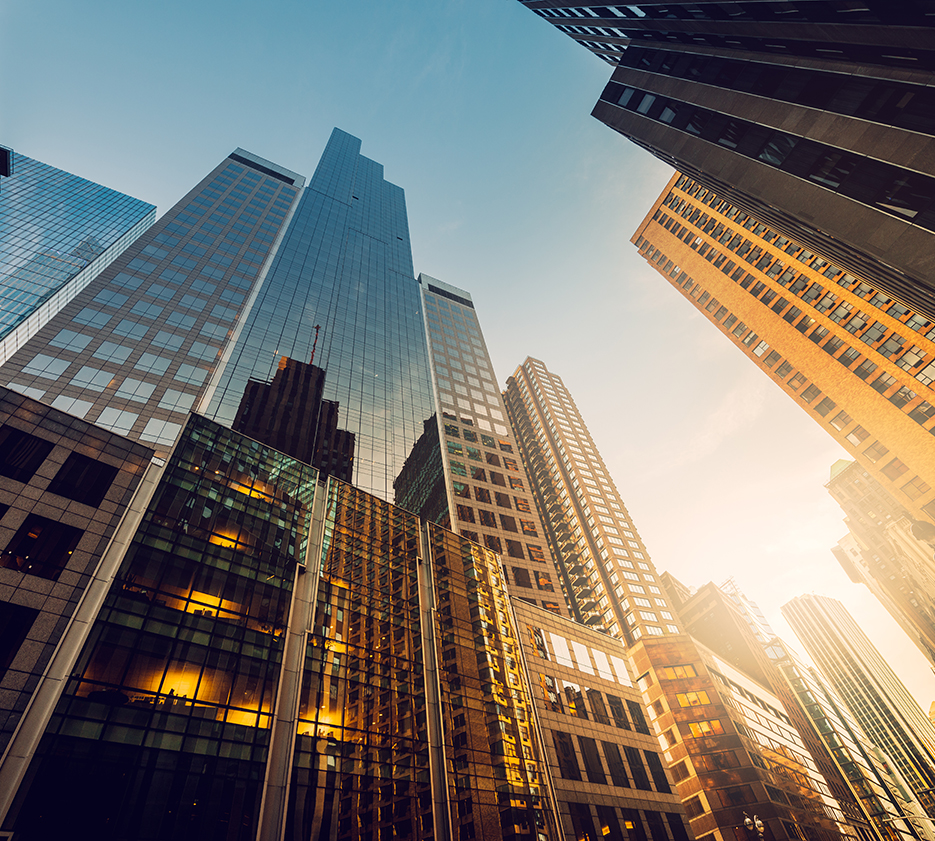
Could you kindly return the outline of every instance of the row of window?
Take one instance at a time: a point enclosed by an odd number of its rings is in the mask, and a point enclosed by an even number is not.
[[[720,217],[704,213],[678,194],[671,192],[662,203],[698,230],[720,243],[822,313],[831,312],[834,322],[850,325],[845,329],[854,334],[859,333],[874,319],[847,303],[839,304],[840,297],[829,292],[812,277],[794,269],[725,224]],[[868,301],[872,306],[927,338],[935,340],[935,332],[930,321],[875,289],[869,284],[854,277],[784,237],[778,235],[706,189],[700,201],[712,207],[723,217],[796,259],[855,295]],[[905,340],[897,333],[892,333],[878,349],[888,358],[896,357]],[[916,347],[911,347],[910,352],[913,358],[899,365],[906,370],[919,366],[923,353]],[[874,334],[863,341],[868,344],[880,341],[890,328],[874,321]],[[698,186],[683,176],[679,182],[688,194],[698,193]],[[667,219],[661,222],[668,230],[674,230],[675,224]],[[935,378],[935,374],[927,378],[919,377],[925,385]],[[688,234],[676,233],[688,243]],[[891,341],[895,343],[892,348],[884,346]]]
[[[601,740],[599,749],[597,740],[580,735],[576,737],[585,772],[583,777],[572,735],[561,731],[551,730],[559,772],[563,778],[578,781],[585,779],[588,783],[653,791],[646,769],[648,765],[657,792],[670,793],[671,789],[659,756],[655,751],[645,750],[641,751],[635,747]],[[645,767],[641,754],[645,759]]]
[[[638,46],[625,51],[620,60],[621,65],[659,74],[757,95],[929,134],[935,132],[935,91],[928,87],[861,76],[686,52],[643,48]]]
[[[610,82],[601,95],[601,100],[730,150],[735,153],[813,182],[856,201],[930,230],[935,230],[935,178],[801,137],[717,112],[683,101]]]
[[[641,246],[641,253],[660,267],[687,296],[697,300],[697,305],[708,313],[710,318],[753,356],[762,358],[770,346],[738,319],[685,273],[671,264],[664,254],[644,240]],[[779,378],[789,390],[795,393],[821,417],[826,417],[836,408],[836,404],[828,398],[817,399],[823,394],[818,387],[811,384],[775,351],[771,351],[760,363]],[[931,489],[920,477],[915,476],[900,489],[913,501]],[[893,481],[900,479],[909,469],[900,459],[894,457],[881,468],[882,473]],[[874,462],[880,461],[890,452],[879,440],[864,448],[864,455]],[[871,434],[859,424],[844,436],[855,447],[863,445]],[[932,407],[926,402],[906,412],[918,422],[926,423],[932,418]],[[834,429],[842,433],[854,420],[844,411],[839,411],[829,422]],[[887,398],[900,408],[917,395],[903,387]],[[870,384],[882,393],[896,384],[896,380],[884,372]],[[736,269],[730,276],[746,289],[756,278],[740,269]],[[833,338],[821,348],[832,354],[846,345]],[[814,321],[806,317],[792,324],[802,332],[811,327]],[[836,360],[849,367],[857,356],[848,358],[844,354]],[[862,378],[866,378],[877,366],[873,365]],[[816,334],[812,334],[822,339],[828,333]],[[766,288],[764,284],[759,284],[761,294]],[[935,434],[935,426],[930,431]],[[801,310],[794,317],[801,315]]]

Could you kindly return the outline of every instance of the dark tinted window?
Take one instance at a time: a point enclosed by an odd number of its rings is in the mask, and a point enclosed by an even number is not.
[[[39,612],[38,610],[28,608],[23,606],[0,602],[0,679],[4,675],[18,652]]]
[[[0,556],[0,564],[4,567],[33,575],[55,580],[68,561],[82,534],[80,530],[37,515],[30,514]]]
[[[0,475],[22,482],[28,482],[54,447],[52,443],[9,426],[5,426],[0,429]]]
[[[71,453],[47,489],[51,492],[94,507],[99,506],[111,485],[118,471],[117,468],[78,453]]]

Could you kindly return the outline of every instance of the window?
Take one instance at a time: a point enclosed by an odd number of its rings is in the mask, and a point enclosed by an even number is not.
[[[100,505],[118,472],[117,468],[81,454],[73,452],[69,456],[48,487],[49,492],[62,496],[93,507]]]
[[[695,796],[683,801],[683,806],[687,817],[690,819],[697,817],[704,814],[706,810],[704,804],[699,796]]]
[[[563,778],[580,781],[582,779],[572,738],[570,734],[553,730],[552,733],[560,774]]]
[[[548,573],[540,571],[535,571],[537,589],[545,591],[554,592],[554,587],[551,581],[550,575]]]
[[[474,523],[475,521],[474,511],[471,507],[462,505],[457,505],[457,516],[460,521],[465,522]]]
[[[0,556],[0,566],[52,580],[56,580],[62,570],[67,564],[82,535],[82,530],[30,513]]]
[[[54,447],[52,443],[7,425],[0,427],[0,475],[21,482],[28,482]]]
[[[710,702],[707,692],[703,691],[695,691],[684,693],[677,693],[676,697],[678,702],[681,707],[688,707],[709,704]]]
[[[867,457],[872,461],[875,462],[885,456],[889,451],[881,442],[876,441],[868,447],[864,452]]]
[[[519,587],[530,589],[532,588],[532,583],[529,571],[520,567],[513,567],[512,570],[514,582]]]
[[[908,471],[907,467],[899,458],[893,458],[887,465],[882,468],[882,473],[888,478],[893,481],[895,481]]]
[[[713,735],[722,735],[724,731],[720,720],[713,720],[690,722],[688,725],[691,736],[695,738]]]
[[[26,607],[5,602],[0,602],[0,678],[1,680],[18,653],[40,611]]]
[[[901,487],[902,492],[911,500],[917,499],[931,490],[931,487],[923,480],[917,476]]]
[[[869,436],[869,432],[861,426],[857,425],[846,437],[846,440],[854,446],[856,447],[861,445]]]

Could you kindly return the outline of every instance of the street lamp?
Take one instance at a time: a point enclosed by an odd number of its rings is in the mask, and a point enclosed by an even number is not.
[[[755,831],[758,839],[763,839],[765,832],[765,825],[759,817],[755,815],[751,818],[745,811],[743,824],[746,830],[751,833]]]

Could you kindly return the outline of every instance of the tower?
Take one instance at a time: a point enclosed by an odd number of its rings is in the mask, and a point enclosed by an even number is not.
[[[858,721],[869,738],[891,758],[904,778],[931,815],[935,812],[932,789],[935,784],[935,728],[895,674],[841,603],[832,598],[810,594],[797,597],[782,607],[782,612],[810,656]]]
[[[0,365],[6,360],[152,225],[155,218],[155,206],[9,150],[4,150],[0,175],[4,176],[0,193]]]
[[[930,270],[935,214],[935,169],[922,159],[935,144],[931,85],[935,68],[935,33],[922,4],[833,7],[814,2],[777,6],[763,3],[595,5],[570,6],[555,0],[521,0],[526,6],[616,67],[592,114],[601,121],[766,224],[851,273],[866,279],[897,300],[935,319],[935,289]]]
[[[537,507],[545,525],[551,551],[559,564],[564,589],[578,620],[632,643],[642,637],[681,633],[649,555],[589,433],[586,424],[561,378],[547,369],[541,361],[528,357],[509,379],[504,398],[532,485]]]
[[[921,313],[899,303],[864,276],[854,275],[744,212],[725,197],[686,175],[675,175],[632,237],[642,257],[671,285],[844,447],[875,480],[916,519],[933,521],[935,514],[935,450],[930,446],[935,407],[932,401],[935,377],[935,324]]]

